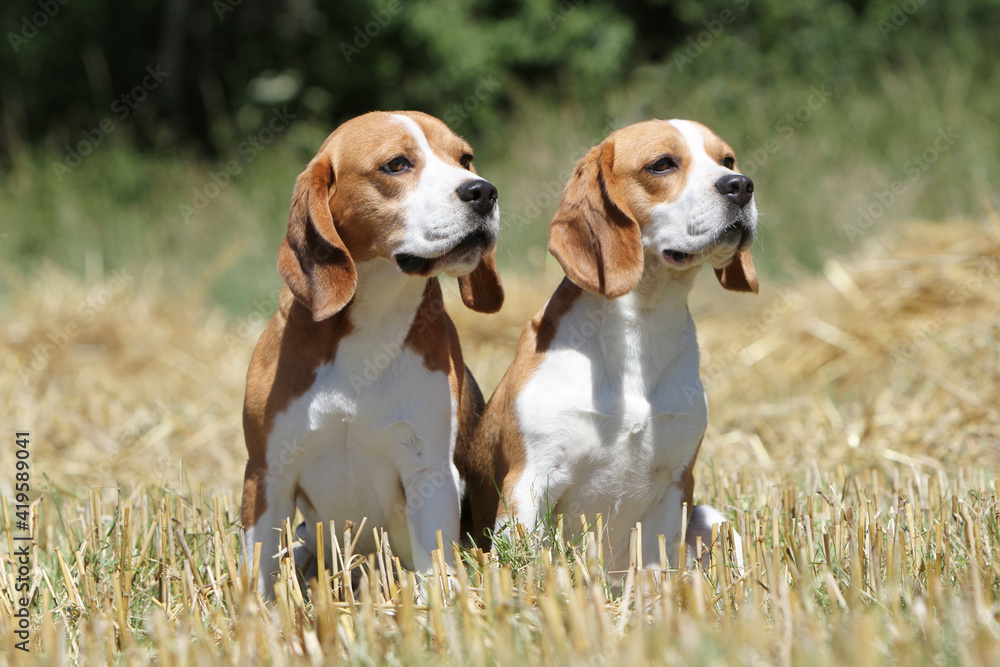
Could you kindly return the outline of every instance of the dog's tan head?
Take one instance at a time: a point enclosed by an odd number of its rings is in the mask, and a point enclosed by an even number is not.
[[[296,182],[286,237],[279,252],[278,271],[297,299],[311,309],[315,321],[324,320],[342,309],[354,296],[357,280],[355,264],[381,257],[394,261],[402,273],[423,278],[443,273],[458,277],[464,303],[479,312],[495,312],[503,303],[503,292],[493,255],[500,225],[496,188],[474,174],[472,148],[438,119],[419,112],[372,112],[345,122],[330,135]]]
[[[582,158],[565,190],[549,231],[549,248],[572,281],[585,289],[614,299],[636,288],[647,261],[658,261],[673,270],[687,270],[706,261],[715,268],[719,281],[728,290],[758,292],[758,282],[749,249],[753,242],[757,224],[752,181],[738,172],[734,151],[704,125],[684,120],[653,120],[632,125],[616,131]]]

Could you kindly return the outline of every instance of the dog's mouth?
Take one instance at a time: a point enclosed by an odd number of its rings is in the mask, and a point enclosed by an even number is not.
[[[716,251],[721,252],[727,249],[744,250],[752,244],[754,235],[753,231],[741,221],[735,221],[724,228],[713,236],[711,240],[702,247],[689,251],[672,248],[665,248],[661,254],[666,264],[675,267],[685,268],[699,261],[710,260]]]
[[[682,265],[688,262],[691,258],[693,254],[673,249],[665,249],[662,254],[666,262],[672,265]]]
[[[430,269],[433,259],[403,253],[395,254],[396,263],[403,272],[410,275],[424,275]]]
[[[415,276],[429,276],[439,268],[443,268],[453,261],[462,259],[473,252],[482,252],[491,247],[495,239],[489,232],[483,229],[479,229],[462,238],[453,248],[440,255],[433,257],[426,257],[405,253],[398,253],[393,256],[402,273]]]
[[[742,250],[749,246],[753,239],[753,233],[749,227],[741,221],[737,221],[730,224],[719,233],[716,242],[730,244],[736,241],[737,249]]]

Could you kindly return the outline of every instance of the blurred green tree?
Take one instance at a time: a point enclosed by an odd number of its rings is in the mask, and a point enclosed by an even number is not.
[[[943,44],[972,70],[994,68],[1000,54],[1000,4],[992,0],[958,0],[944,4],[910,0],[651,0],[626,3],[603,0],[361,0],[291,0],[275,3],[252,0],[138,0],[125,8],[109,0],[17,0],[0,9],[6,45],[0,49],[0,156],[22,144],[45,140],[58,149],[99,130],[102,119],[130,120],[114,126],[141,147],[157,148],[190,141],[213,153],[226,149],[238,133],[258,127],[276,107],[330,126],[345,118],[376,108],[418,108],[438,115],[469,135],[493,124],[517,95],[536,95],[551,99],[598,100],[640,66],[674,64],[678,72],[688,67],[738,73],[751,83],[792,77],[806,81],[850,80],[852,86],[877,86],[872,62],[898,63],[935,57],[930,42]],[[161,75],[152,82],[147,67]],[[714,43],[723,30],[728,38]]]

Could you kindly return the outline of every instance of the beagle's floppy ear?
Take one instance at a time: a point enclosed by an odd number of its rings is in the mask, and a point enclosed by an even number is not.
[[[758,293],[759,287],[757,276],[750,251],[744,250],[736,253],[731,261],[726,267],[715,269],[715,273],[721,285],[727,290]]]
[[[564,192],[555,215],[550,225],[548,249],[556,258],[572,282],[589,291],[611,298],[616,298],[634,289],[642,275],[644,262],[641,235],[638,224],[632,216],[613,178],[614,142],[606,140],[591,150],[580,160]]]
[[[354,296],[357,280],[355,265],[336,229],[328,200],[335,186],[332,164],[326,155],[316,157],[297,179],[292,201],[286,238],[281,245],[278,258],[278,272],[295,297],[312,311],[314,321],[321,321],[341,311]]]
[[[498,271],[495,262],[494,255],[492,252],[483,256],[473,271],[458,278],[462,300],[466,306],[475,311],[483,313],[494,313],[500,310],[504,300],[504,292]]]

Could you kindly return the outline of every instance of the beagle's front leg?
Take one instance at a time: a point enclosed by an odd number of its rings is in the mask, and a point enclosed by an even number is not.
[[[643,530],[642,551],[643,563],[648,567],[656,566],[660,563],[659,546],[659,535],[664,535],[667,559],[671,567],[684,567],[678,564],[680,544],[682,540],[681,529],[681,515],[684,492],[680,484],[675,481],[670,483],[661,501],[652,507],[641,520]]]
[[[514,530],[517,524],[521,524],[527,533],[533,533],[542,522],[544,517],[548,517],[555,512],[558,501],[569,485],[554,479],[552,475],[545,476],[523,474],[512,485],[509,492],[505,493],[495,527],[495,531]]]
[[[707,505],[689,506],[686,533],[681,539],[681,514],[684,495],[678,483],[672,483],[661,503],[655,507],[642,519],[643,531],[643,562],[648,567],[657,567],[659,562],[658,535],[664,534],[666,542],[666,553],[671,567],[694,567],[700,558],[703,569],[708,569],[711,563],[711,556],[713,527],[725,523],[729,520],[716,509]],[[742,572],[743,561],[742,552],[742,541],[739,533],[734,531],[732,537],[733,560],[738,572]],[[682,541],[686,546],[687,562],[681,565],[679,552]],[[697,550],[699,538],[702,550],[700,555]]]
[[[460,540],[460,508],[459,475],[450,455],[454,448],[449,443],[448,433],[425,433],[423,437],[414,430],[407,428],[411,431],[405,441],[406,454],[395,459],[405,499],[405,515],[414,569],[421,572],[430,572],[432,568],[431,552],[437,548],[437,531],[441,530],[445,551],[444,556],[450,564],[453,560],[450,544]]]
[[[268,476],[263,494],[264,509],[255,521],[245,526],[241,560],[249,574],[252,569],[256,543],[261,543],[261,548],[258,575],[256,583],[257,589],[266,600],[273,597],[275,579],[279,569],[279,562],[274,556],[279,552],[281,521],[295,515],[294,492],[278,476]]]

